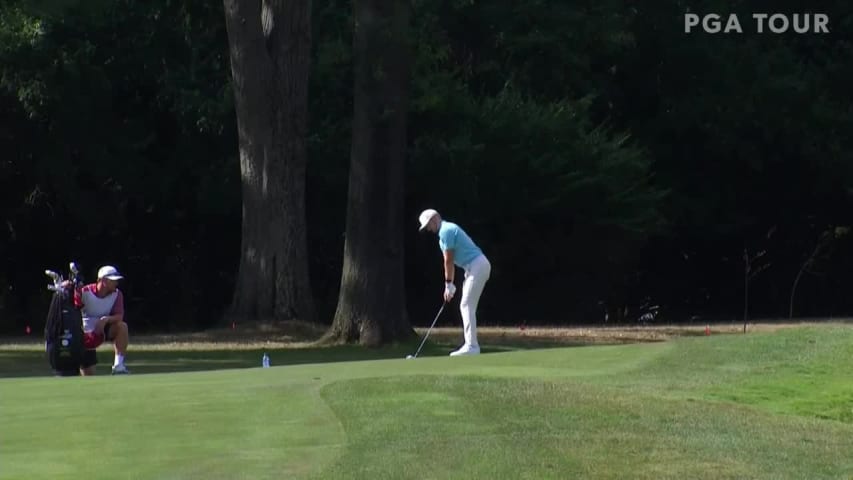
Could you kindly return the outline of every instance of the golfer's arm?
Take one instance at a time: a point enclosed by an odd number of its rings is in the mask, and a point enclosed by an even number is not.
[[[454,280],[455,269],[454,268],[454,250],[444,250],[444,269],[445,281],[453,282]]]

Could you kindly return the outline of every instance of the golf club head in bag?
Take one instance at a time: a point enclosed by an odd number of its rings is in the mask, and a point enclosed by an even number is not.
[[[431,325],[427,331],[418,348],[414,355],[408,355],[405,359],[413,359],[417,357],[425,343],[437,321],[443,311],[444,307],[448,304],[445,302],[443,302]]]
[[[48,290],[56,292],[61,291],[61,284],[63,280],[60,274],[52,270],[45,270],[45,274],[51,279],[52,283],[47,286]]]
[[[76,262],[69,262],[69,280],[71,280],[75,288],[79,287],[82,283],[82,278],[79,272],[78,266],[77,266]]]

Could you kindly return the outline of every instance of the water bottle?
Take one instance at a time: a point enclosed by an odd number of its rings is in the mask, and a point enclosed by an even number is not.
[[[266,352],[265,352],[262,359],[262,367],[265,368],[269,368],[270,366],[270,361],[269,357]]]

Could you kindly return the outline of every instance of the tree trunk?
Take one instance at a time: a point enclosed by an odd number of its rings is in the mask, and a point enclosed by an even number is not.
[[[744,312],[743,317],[744,321],[743,332],[745,334],[747,330],[748,317],[749,309],[749,283],[751,267],[751,260],[748,253],[748,249],[744,248],[744,259],[745,263],[744,280]]]
[[[403,261],[403,193],[409,72],[407,34],[410,7],[407,0],[354,0],[354,66],[355,70],[354,107],[344,261],[339,298],[333,323],[324,338],[328,341],[356,342],[368,346],[376,346],[413,334],[406,314]]]
[[[794,280],[791,291],[789,306],[789,319],[793,319],[793,313],[794,301],[797,287],[800,280],[807,266],[803,265],[798,272]]]
[[[272,178],[281,178],[281,198],[270,207],[277,228],[275,238],[280,246],[280,254],[275,257],[276,285],[275,313],[277,318],[298,318],[314,322],[316,315],[311,289],[308,263],[305,191],[307,160],[308,90],[312,34],[311,27],[311,2],[304,0],[271,0],[264,2],[264,28],[269,54],[272,60],[273,95],[274,103],[272,150],[274,157],[282,160],[273,163],[275,174]]]
[[[801,278],[804,273],[810,273],[811,267],[821,254],[828,242],[831,242],[835,235],[835,228],[831,227],[821,233],[813,250],[803,263],[794,280],[791,291],[789,307],[789,319],[793,318],[793,310],[796,291]]]
[[[237,119],[243,203],[242,216],[242,240],[240,261],[231,312],[239,317],[258,318],[271,318],[273,314],[273,286],[272,270],[267,260],[272,249],[268,237],[263,234],[263,226],[269,222],[262,197],[267,177],[269,140],[271,136],[270,65],[263,48],[264,43],[260,20],[260,3],[235,0],[224,0],[226,26],[228,33],[235,107]]]
[[[313,322],[315,314],[308,276],[304,194],[305,190],[308,60],[310,49],[310,5],[297,1],[266,2],[239,0],[224,0],[238,132],[243,199],[242,242],[239,268],[230,314],[236,318],[252,320],[285,319],[298,318]]]

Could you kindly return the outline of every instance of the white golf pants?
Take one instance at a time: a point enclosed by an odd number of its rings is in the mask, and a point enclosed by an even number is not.
[[[465,272],[460,303],[460,309],[463,322],[463,332],[465,345],[471,347],[479,347],[477,336],[477,322],[476,313],[480,297],[491,272],[491,265],[485,255],[481,255],[464,267]]]

